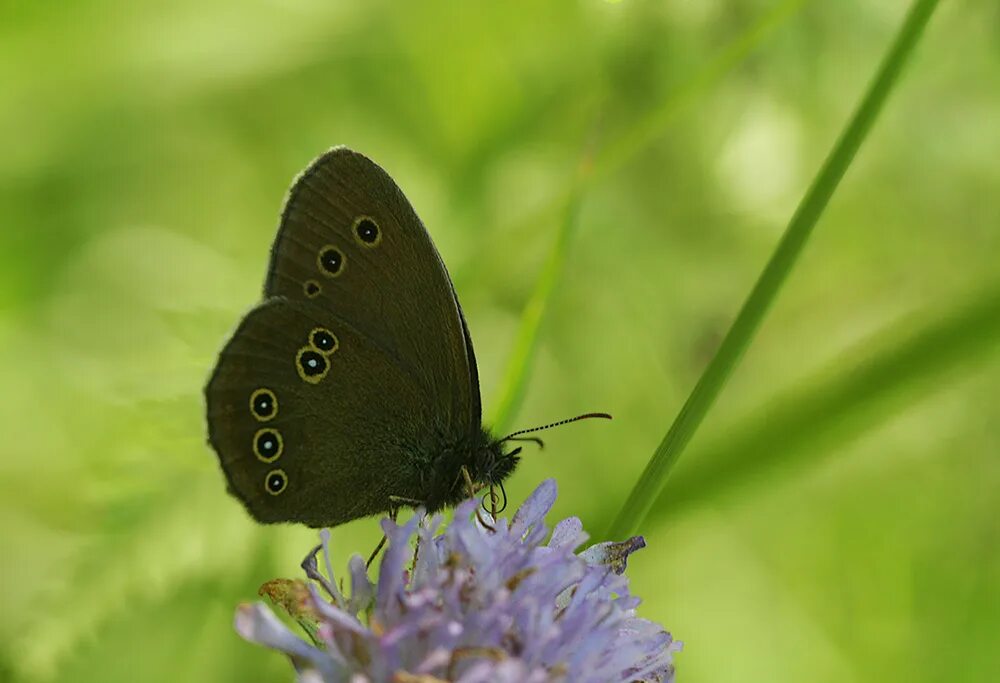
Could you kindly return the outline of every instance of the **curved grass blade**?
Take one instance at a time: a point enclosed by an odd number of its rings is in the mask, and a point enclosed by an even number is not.
[[[811,233],[873,124],[919,40],[939,0],[917,0],[911,7],[895,39],[860,104],[804,196],[776,248],[715,355],[641,475],[608,533],[608,538],[623,538],[633,534],[661,492],[671,470],[751,342],[764,317],[791,271]]]
[[[523,309],[513,346],[500,387],[500,394],[491,423],[500,434],[508,430],[510,418],[515,414],[521,403],[537,346],[538,335],[545,309],[561,274],[572,234],[577,223],[582,193],[581,188],[591,168],[589,158],[585,158],[580,167],[578,178],[566,203],[557,234],[529,299]]]
[[[520,406],[536,349],[539,331],[546,306],[561,273],[566,254],[586,188],[617,170],[662,134],[685,108],[692,105],[745,59],[751,52],[804,5],[807,0],[784,0],[756,21],[734,41],[728,45],[703,69],[698,72],[679,89],[647,114],[631,128],[628,134],[615,141],[593,159],[585,157],[568,191],[554,201],[563,203],[562,216],[558,232],[530,297],[523,310],[511,353],[501,380],[493,414],[489,422],[499,432],[507,431],[510,420]],[[541,213],[546,214],[554,207],[549,203]],[[537,215],[533,214],[532,221],[537,221]]]
[[[883,422],[886,417],[937,391],[946,377],[969,369],[1000,351],[1000,282],[995,282],[959,307],[958,311],[913,331],[911,324],[896,325],[876,337],[905,340],[881,344],[882,349],[872,355],[871,350],[879,342],[867,339],[819,375],[771,402],[759,413],[767,416],[766,421],[753,416],[725,431],[727,436],[697,450],[699,466],[681,469],[671,480],[650,514],[659,518],[758,480],[780,468],[787,473],[807,461],[815,463],[818,447],[835,435],[839,443]]]

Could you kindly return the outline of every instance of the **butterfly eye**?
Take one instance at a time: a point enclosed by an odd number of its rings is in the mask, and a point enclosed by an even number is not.
[[[339,342],[335,335],[327,329],[321,328],[315,328],[310,332],[309,341],[312,346],[323,354],[328,356],[334,352],[339,346]]]
[[[287,486],[288,480],[287,476],[283,470],[279,469],[269,471],[265,478],[265,487],[268,493],[272,495],[277,495],[283,492]]]
[[[376,246],[381,240],[381,234],[378,226],[372,218],[367,216],[361,216],[354,222],[354,232],[356,237],[363,246],[372,247]]]
[[[314,280],[307,280],[304,284],[303,288],[305,294],[307,298],[314,298],[318,296],[321,292],[321,288],[318,282]]]
[[[265,422],[273,418],[277,414],[278,406],[277,398],[273,392],[266,388],[260,388],[253,392],[250,399],[250,408],[253,415],[258,421]]]
[[[328,277],[334,277],[340,275],[343,271],[346,262],[346,258],[342,252],[337,248],[331,245],[325,245],[319,252],[317,258],[317,264],[321,272]]]
[[[254,453],[258,459],[264,462],[272,462],[278,459],[281,455],[283,451],[283,440],[279,432],[273,429],[261,429],[256,432],[253,442],[253,447]]]
[[[329,369],[329,362],[324,354],[312,346],[307,346],[299,349],[296,356],[296,368],[300,377],[309,384],[316,384],[324,378]]]

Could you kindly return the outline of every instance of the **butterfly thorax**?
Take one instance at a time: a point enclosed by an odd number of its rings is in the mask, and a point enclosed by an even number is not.
[[[430,459],[420,465],[419,477],[424,481],[424,506],[430,513],[454,505],[471,496],[469,488],[470,480],[476,490],[498,484],[507,478],[514,470],[519,460],[518,456],[505,450],[504,444],[483,427],[476,433],[458,443],[442,445]]]

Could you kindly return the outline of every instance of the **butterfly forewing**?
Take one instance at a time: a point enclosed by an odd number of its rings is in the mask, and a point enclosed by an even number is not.
[[[446,432],[455,437],[477,429],[481,418],[478,390],[471,351],[449,276],[427,232],[406,198],[390,176],[370,159],[345,148],[336,148],[319,158],[297,180],[290,191],[274,246],[264,294],[307,302],[332,310],[394,356],[425,390]]]

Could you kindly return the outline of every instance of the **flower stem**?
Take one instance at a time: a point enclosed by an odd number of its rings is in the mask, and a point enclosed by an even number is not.
[[[634,533],[646,516],[663,487],[669,474],[749,345],[767,312],[795,264],[814,227],[873,124],[923,33],[939,0],[916,0],[909,10],[899,31],[860,104],[798,206],[776,248],[719,348],[639,478],[609,532],[608,538],[624,538]]]

